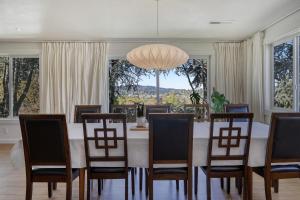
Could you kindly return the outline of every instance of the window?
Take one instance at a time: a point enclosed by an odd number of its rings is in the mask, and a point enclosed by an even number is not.
[[[273,106],[278,108],[289,109],[293,109],[294,105],[294,92],[293,88],[294,66],[294,40],[292,39],[285,42],[273,46],[273,80],[274,78],[273,85]]]
[[[0,117],[5,118],[17,116],[20,113],[35,113],[39,112],[39,57],[30,57],[4,56],[0,56],[0,102]]]
[[[179,112],[183,111],[183,104],[191,104],[190,94],[194,91],[199,93],[203,99],[207,100],[208,93],[207,90],[207,70],[208,58],[200,58],[198,59],[189,59],[188,62],[174,69],[166,71],[145,70],[132,65],[124,59],[114,59],[110,60],[109,76],[110,94],[110,104],[132,104],[136,102],[141,102],[145,104],[170,104],[173,112]]]

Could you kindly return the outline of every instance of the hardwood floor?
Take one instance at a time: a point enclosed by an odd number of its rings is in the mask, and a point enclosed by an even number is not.
[[[0,200],[25,200],[25,169],[13,169],[10,162],[10,150],[13,145],[0,145]],[[183,187],[183,183],[181,183],[179,192],[177,194],[176,190],[175,181],[162,181],[154,183],[154,199],[165,200],[180,200],[185,199]],[[99,199],[110,200],[115,200],[124,199],[124,181],[112,180],[105,180],[104,189],[100,198],[97,194],[97,184],[95,180],[92,192],[92,199],[99,200]],[[280,180],[279,194],[272,193],[274,200],[294,200],[299,199],[300,193],[300,179],[291,179],[289,180]],[[231,196],[228,195],[220,189],[219,180],[212,180],[212,199],[216,200],[229,199],[241,199],[235,188],[231,187]],[[263,179],[254,174],[253,195],[253,200],[261,200],[265,199],[264,194],[264,186]],[[47,200],[47,184],[37,184],[35,183],[33,187],[33,200]],[[198,171],[201,172],[199,176],[198,195],[193,197],[196,200],[201,199],[206,200],[206,194],[205,177],[201,171],[201,170]],[[53,194],[52,200],[56,200],[65,199],[65,184],[58,184],[57,190]],[[134,197],[131,196],[131,191],[129,191],[129,199],[140,200],[146,200],[145,191],[139,192],[138,181],[138,177],[136,177],[136,193]],[[73,200],[78,199],[78,179],[73,182]],[[131,188],[130,183],[129,181],[129,188]]]

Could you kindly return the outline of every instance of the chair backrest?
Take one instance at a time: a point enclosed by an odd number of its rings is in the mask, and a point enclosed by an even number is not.
[[[300,162],[300,113],[299,112],[295,113],[272,113],[270,129],[267,148],[266,161],[266,165],[271,165],[271,163],[276,163],[281,162],[279,163],[290,162]]]
[[[71,169],[70,156],[68,134],[65,115],[59,114],[55,114],[51,115],[41,114],[32,115],[20,114],[19,119],[21,128],[23,143],[26,167],[26,172],[31,171],[32,166],[45,166],[49,165],[54,166],[64,166],[68,169]]]
[[[103,114],[95,113],[97,114],[90,113],[92,114],[82,114],[83,123],[84,141],[85,145],[86,163],[88,169],[93,166],[93,164],[101,163],[114,162],[122,167],[128,167],[127,160],[128,159],[127,152],[127,137],[126,118],[126,114],[115,114],[117,113],[109,114]],[[116,120],[122,123],[109,123]],[[102,123],[94,123],[90,121],[98,121]],[[114,166],[111,163],[110,166]]]
[[[121,113],[126,114],[127,122],[136,122],[137,113],[136,109],[136,105],[111,105],[111,109],[112,113]]]
[[[209,109],[209,105],[207,104],[185,104],[184,107],[184,112],[187,113],[193,113],[194,115],[194,119],[197,121],[209,121],[210,112]]]
[[[192,166],[192,157],[193,135],[193,114],[149,114],[149,168],[153,169],[153,165],[158,164],[173,164],[177,163],[187,164],[187,166]]]
[[[249,112],[249,105],[247,104],[226,104],[225,107],[225,112],[228,113],[245,113]]]
[[[101,105],[75,105],[74,116],[74,123],[82,123],[82,120],[81,115],[84,113],[101,113]]]
[[[246,165],[248,164],[249,149],[251,137],[252,125],[253,117],[253,113],[216,113],[210,115],[211,122],[210,123],[210,135],[208,149],[207,163],[208,169],[217,162],[222,161],[231,161],[232,163],[236,163]],[[239,119],[246,119],[246,122],[238,122]]]
[[[227,104],[223,107],[225,107],[225,112],[228,113],[248,113],[249,111],[249,105],[247,104]],[[234,121],[238,121],[242,122],[247,120],[245,119],[237,119]]]
[[[145,108],[146,119],[149,121],[149,114],[152,113],[170,113],[171,109],[170,105],[146,105]]]

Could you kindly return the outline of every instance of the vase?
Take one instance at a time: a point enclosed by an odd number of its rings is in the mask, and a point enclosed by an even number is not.
[[[145,127],[146,120],[145,117],[137,117],[137,127]]]

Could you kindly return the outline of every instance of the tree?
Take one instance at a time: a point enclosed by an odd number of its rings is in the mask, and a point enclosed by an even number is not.
[[[26,98],[29,102],[34,101],[36,105],[35,99],[39,98],[38,93],[38,85],[32,89],[37,91],[32,91],[31,93],[29,92],[32,87],[33,80],[37,77],[38,77],[39,63],[39,59],[37,58],[13,58],[13,63],[14,81],[13,79],[14,85],[14,92],[13,97],[14,105],[13,110],[14,116],[17,115],[21,107],[25,101]],[[32,108],[28,110],[32,112]],[[28,94],[33,94],[34,95],[30,95]],[[34,82],[38,82],[37,80]],[[28,105],[31,106],[33,105]]]
[[[290,42],[286,42],[281,44],[274,47],[274,81],[275,85],[274,90],[275,88],[274,95],[274,105],[278,107],[286,108],[290,108],[290,110],[293,106],[293,73],[294,75],[293,68],[293,43],[291,40]]]
[[[7,117],[9,114],[9,75],[8,77],[9,69],[9,57],[0,57],[0,78],[1,82],[0,85],[2,85],[2,88],[0,88],[0,97],[2,97],[0,100],[1,100],[0,105],[0,117]]]
[[[201,98],[204,102],[207,98],[207,64],[206,60],[202,59],[189,59],[187,63],[183,64],[175,69],[175,73],[179,76],[183,75],[187,77],[187,79],[192,91],[191,99],[193,102],[193,98],[194,98],[196,102],[194,103],[199,103]],[[202,86],[203,91],[202,98],[199,93],[199,92],[196,91]]]
[[[136,91],[138,90],[138,85],[141,80],[141,76],[149,76],[154,74],[154,72],[153,71],[140,68],[136,67],[124,59],[115,59],[110,61],[109,76],[109,92],[110,104],[118,104],[117,100],[120,95],[121,97],[121,90],[125,90],[124,89],[128,92],[131,90]]]

